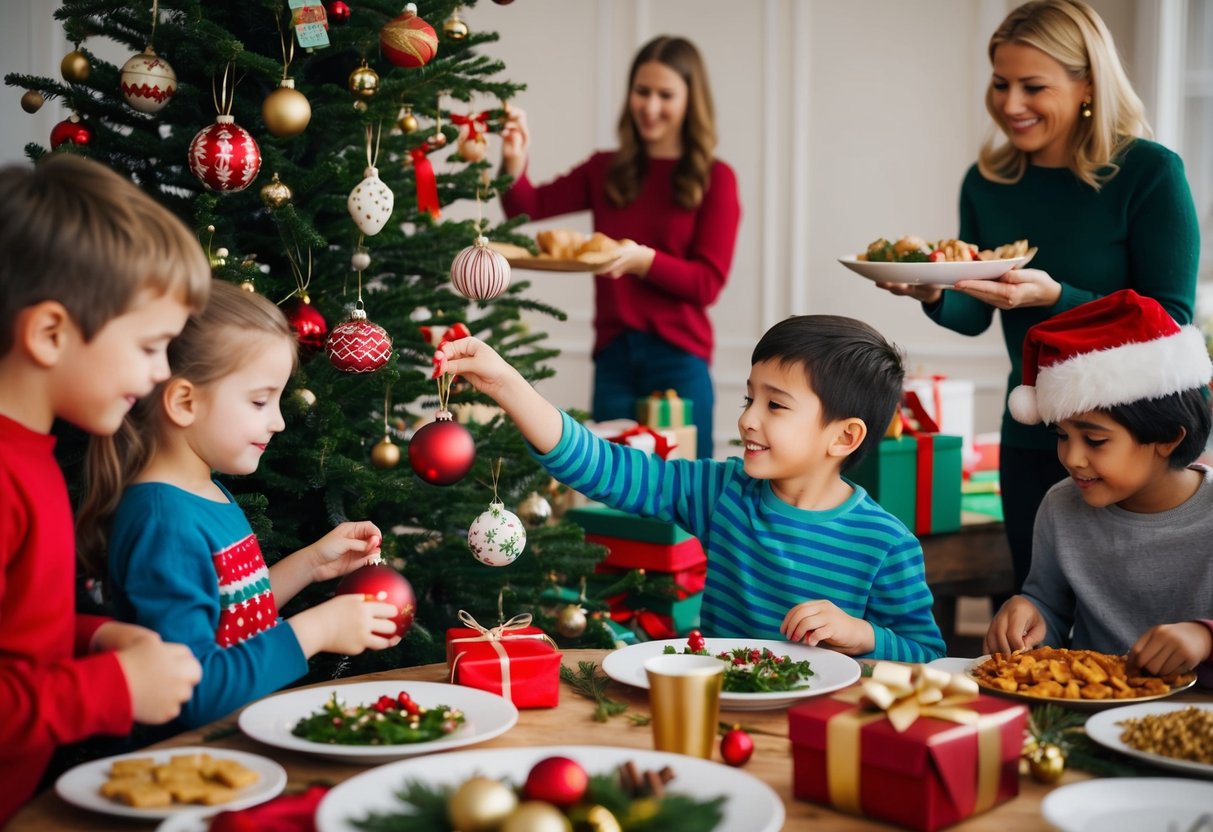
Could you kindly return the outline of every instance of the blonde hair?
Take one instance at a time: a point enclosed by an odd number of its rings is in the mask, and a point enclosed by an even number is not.
[[[169,344],[168,359],[172,376],[136,403],[115,435],[90,437],[85,467],[86,495],[77,515],[77,550],[85,570],[96,578],[105,576],[105,555],[109,524],[123,491],[155,455],[164,420],[162,400],[166,385],[174,379],[186,379],[198,386],[212,383],[240,369],[248,360],[254,339],[277,336],[295,345],[298,339],[281,310],[264,296],[243,290],[225,281],[214,279],[207,308],[189,319],[181,333]]]
[[[995,31],[989,42],[988,55],[992,63],[997,48],[1004,43],[1018,43],[1039,49],[1062,65],[1071,81],[1090,80],[1090,117],[1080,117],[1074,129],[1068,166],[1076,176],[1097,190],[1120,170],[1115,161],[1136,138],[1152,136],[1141,101],[1130,85],[1111,35],[1099,15],[1089,6],[1079,0],[1037,0],[1016,8]],[[982,147],[978,161],[979,170],[986,179],[1005,184],[1016,183],[1023,175],[1028,165],[1028,155],[1008,142],[996,147],[992,138]],[[1005,132],[1002,117],[993,104],[993,85],[987,89],[986,107],[996,124]]]
[[[681,129],[682,153],[672,173],[675,203],[685,209],[698,208],[709,181],[717,140],[712,99],[707,74],[698,50],[687,40],[679,37],[659,36],[642,47],[635,57],[631,66],[623,109],[618,124],[619,148],[612,161],[605,188],[609,201],[618,208],[628,205],[638,196],[648,161],[645,148],[631,114],[630,101],[631,91],[639,68],[646,63],[658,62],[678,73],[688,87],[687,108]]]
[[[131,182],[98,162],[60,152],[44,157],[35,165],[11,165],[0,169],[0,356],[12,349],[16,318],[23,309],[48,300],[62,304],[88,341],[107,323],[127,311],[138,294],[145,290],[178,295],[192,310],[204,307],[210,287],[210,268],[199,242],[183,222]]]

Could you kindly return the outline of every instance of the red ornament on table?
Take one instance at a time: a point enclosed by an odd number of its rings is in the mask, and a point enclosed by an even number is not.
[[[228,192],[243,190],[254,181],[260,168],[261,154],[258,144],[249,132],[235,123],[231,115],[218,115],[215,123],[199,131],[191,142],[189,152],[189,164],[191,172],[208,187],[214,190]]]
[[[721,756],[728,765],[736,767],[744,765],[752,756],[754,749],[754,743],[752,738],[747,732],[735,726],[722,736],[720,744]]]
[[[91,130],[81,119],[78,114],[73,113],[71,116],[55,125],[51,132],[50,139],[51,148],[55,149],[65,142],[70,142],[77,145],[88,145],[91,141]]]
[[[443,410],[438,412],[435,421],[425,425],[416,431],[409,442],[408,454],[411,466],[417,475],[432,485],[450,485],[462,479],[471,469],[475,461],[475,442],[470,432],[462,425],[454,421],[450,412]]]
[[[405,7],[404,13],[386,24],[380,31],[380,43],[383,54],[393,64],[400,67],[414,68],[426,65],[436,54],[439,40],[433,27],[417,15],[417,6],[409,2]]]
[[[451,282],[462,295],[470,299],[484,301],[493,299],[500,295],[508,288],[510,281],[510,266],[504,256],[490,248],[486,237],[478,236],[473,245],[462,250],[453,261],[450,271]]]
[[[392,355],[392,340],[383,328],[369,321],[364,310],[357,308],[351,313],[351,319],[333,328],[325,347],[330,361],[336,369],[346,372],[361,373],[373,372],[384,366]]]
[[[698,652],[706,649],[706,642],[700,631],[696,629],[691,631],[688,635],[688,648],[693,652]]]
[[[325,347],[328,334],[328,325],[323,316],[307,299],[297,297],[287,302],[283,310],[292,329],[296,333],[301,350],[305,357],[310,357]]]
[[[569,807],[579,802],[585,794],[589,784],[589,778],[585,769],[576,761],[570,758],[561,756],[553,756],[542,760],[535,764],[528,775],[523,792],[526,799],[542,801],[561,807]]]
[[[351,11],[349,5],[341,0],[330,0],[325,6],[328,20],[336,24],[343,24],[349,21]]]
[[[374,561],[345,576],[340,582],[336,590],[336,594],[363,594],[367,600],[379,601],[393,604],[400,612],[395,618],[397,625],[396,635],[403,636],[412,625],[416,611],[416,597],[410,582],[396,570],[382,561]]]

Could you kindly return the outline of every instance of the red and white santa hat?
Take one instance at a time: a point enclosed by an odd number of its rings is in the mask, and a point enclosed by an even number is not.
[[[1029,328],[1023,347],[1022,384],[1012,390],[1007,404],[1013,417],[1022,424],[1055,423],[1075,415],[1142,400],[1149,400],[1207,385],[1213,373],[1213,368],[1204,339],[1197,327],[1178,325],[1158,302],[1129,290],[1122,290],[1067,311]]]

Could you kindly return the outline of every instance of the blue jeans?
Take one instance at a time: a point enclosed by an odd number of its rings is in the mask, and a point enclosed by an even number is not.
[[[693,407],[693,422],[697,429],[697,458],[711,458],[713,454],[712,426],[714,403],[714,392],[708,364],[704,359],[674,347],[655,335],[634,331],[627,331],[613,341],[595,357],[595,374],[593,388],[592,417],[597,421],[621,418],[636,419],[636,400],[646,397],[655,391],[675,390],[681,398],[691,400]]]

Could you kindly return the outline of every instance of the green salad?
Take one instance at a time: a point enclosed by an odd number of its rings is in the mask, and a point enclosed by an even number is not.
[[[466,720],[462,712],[442,705],[427,708],[417,705],[407,693],[402,691],[394,698],[384,695],[371,705],[346,705],[334,692],[320,710],[300,720],[291,731],[293,735],[316,743],[351,745],[391,745],[424,742],[438,739],[455,731]]]
[[[715,657],[726,663],[722,688],[725,693],[759,693],[782,692],[809,686],[808,678],[814,675],[808,660],[794,661],[789,657],[779,655],[766,648],[761,649],[741,647],[715,654]],[[665,646],[663,653],[668,654],[680,653],[698,655],[712,655],[706,649],[704,639],[698,631],[692,631],[688,639],[688,646],[680,651],[672,646]]]

